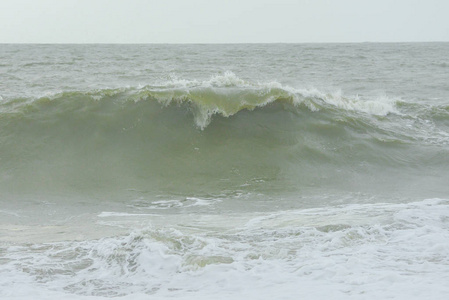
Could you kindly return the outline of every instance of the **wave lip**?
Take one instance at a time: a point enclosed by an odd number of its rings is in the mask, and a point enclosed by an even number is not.
[[[170,80],[159,85],[148,85],[140,88],[130,97],[137,101],[153,99],[166,106],[175,103],[189,102],[194,106],[195,122],[199,128],[204,129],[209,125],[214,115],[220,115],[226,117],[231,116],[242,110],[253,110],[276,102],[285,103],[298,107],[304,105],[310,110],[314,112],[326,109],[337,109],[358,112],[378,116],[385,116],[391,113],[399,113],[395,106],[396,100],[386,97],[379,97],[375,99],[363,99],[358,96],[352,97],[343,96],[341,91],[330,93],[325,93],[316,89],[297,89],[274,81],[270,82],[256,83],[243,80],[231,72],[226,72],[222,75],[216,75],[205,81],[179,79],[175,77]]]

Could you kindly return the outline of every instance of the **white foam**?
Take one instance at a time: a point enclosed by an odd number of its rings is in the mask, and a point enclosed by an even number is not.
[[[67,242],[4,247],[0,274],[0,296],[4,299],[83,299],[88,295],[90,300],[113,296],[119,299],[234,299],[348,299],[445,299],[449,292],[449,200],[431,199],[420,202],[399,204],[364,204],[278,212],[207,216],[202,215],[178,216],[162,222],[163,226],[138,230],[128,235],[80,242]],[[104,213],[103,217],[116,214]]]
[[[354,111],[361,112],[372,115],[385,116],[391,113],[400,114],[395,106],[398,99],[391,98],[384,95],[369,99],[361,99],[358,95],[352,96],[344,96],[341,90],[338,90],[332,93],[325,93],[316,89],[302,89],[295,92],[302,97],[297,97],[294,102],[297,105],[304,103],[311,111],[319,111],[320,101],[322,101],[326,104],[341,109],[348,111]]]
[[[167,80],[161,81],[158,84],[159,87],[168,88],[184,88],[207,87],[241,87],[250,86],[250,83],[247,82],[240,78],[231,71],[227,71],[222,74],[217,74],[212,76],[207,80],[186,79],[180,78],[175,74],[171,74]],[[152,89],[154,86],[146,86],[146,88]]]
[[[343,110],[356,111],[379,116],[385,116],[391,113],[400,114],[396,108],[397,99],[382,95],[372,98],[361,98],[357,95],[351,96],[345,96],[340,89],[329,94],[314,88],[308,89],[300,88],[296,88],[273,81],[252,83],[245,81],[232,72],[228,71],[221,75],[216,75],[207,80],[202,81],[181,79],[174,77],[168,82],[165,83],[166,87],[184,88],[188,90],[194,88],[250,88],[256,91],[277,89],[286,92],[293,100],[294,104],[298,105],[304,103],[313,111],[319,111],[320,101]],[[201,112],[198,118],[197,125],[202,128],[206,127],[210,121],[211,115],[219,113],[223,114],[224,112],[218,108],[208,108]],[[269,101],[261,102],[259,106],[263,106],[277,99],[270,97]]]
[[[112,212],[101,212],[102,213],[98,214],[98,217],[102,218],[115,217],[131,217],[135,216],[139,217],[144,216],[159,216],[155,214],[146,214],[142,213],[136,214],[130,213]]]
[[[222,75],[217,75],[213,76],[210,80],[205,83],[208,85],[218,87],[232,87],[236,86],[240,87],[249,86],[249,84],[235,75],[233,72],[227,71]]]
[[[200,206],[209,206],[221,201],[222,200],[216,199],[204,199],[193,197],[186,197],[185,199],[181,200],[176,199],[172,200],[163,200],[153,201],[145,208],[152,209],[161,209],[182,208],[186,208]]]

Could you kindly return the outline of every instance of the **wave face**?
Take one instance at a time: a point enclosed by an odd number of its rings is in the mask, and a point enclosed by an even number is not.
[[[315,89],[297,89],[275,82],[256,83],[244,81],[232,73],[228,72],[203,81],[172,79],[161,84],[141,87],[64,92],[38,98],[17,98],[2,102],[0,108],[0,130],[2,166],[0,177],[0,189],[14,193],[23,192],[80,193],[122,196],[127,193],[186,195],[236,195],[252,193],[272,194],[314,190],[398,192],[434,194],[447,193],[446,185],[441,183],[449,174],[444,166],[449,164],[447,149],[449,143],[449,107],[411,103],[398,98],[345,96],[341,92],[325,93]],[[425,176],[429,182],[423,183]]]

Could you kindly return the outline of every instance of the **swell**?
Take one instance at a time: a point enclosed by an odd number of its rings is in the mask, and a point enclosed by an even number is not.
[[[447,192],[441,182],[448,173],[441,166],[447,165],[447,107],[419,107],[389,98],[365,99],[344,96],[340,93],[327,94],[316,90],[298,90],[275,83],[249,84],[229,73],[227,77],[213,78],[207,82],[175,81],[163,85],[81,92],[67,92],[35,99],[15,99],[2,102],[0,116],[0,141],[1,161],[0,188],[5,192],[95,193],[110,197],[136,191],[141,194],[223,195],[247,193],[266,194],[304,191],[319,188],[365,191],[381,190],[388,192],[418,181],[431,169],[433,176],[425,189],[443,193]]]

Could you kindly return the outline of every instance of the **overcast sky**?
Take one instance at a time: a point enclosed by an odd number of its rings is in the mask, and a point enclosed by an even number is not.
[[[0,0],[0,43],[222,43],[289,42],[293,43],[310,42],[392,42],[417,41],[449,41],[449,0],[250,0],[55,0]]]

